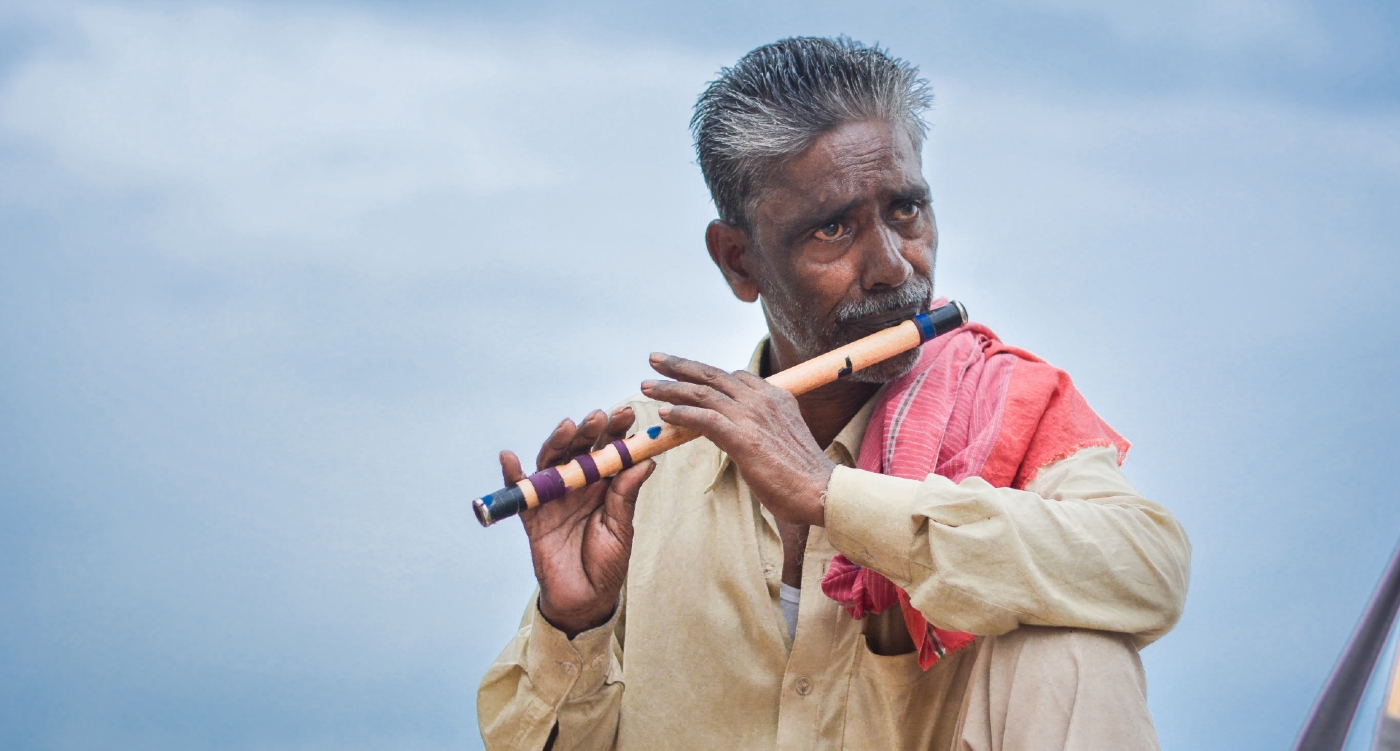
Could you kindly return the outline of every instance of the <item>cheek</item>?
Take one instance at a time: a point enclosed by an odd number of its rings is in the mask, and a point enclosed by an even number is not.
[[[901,251],[907,262],[919,272],[926,274],[933,266],[937,243],[936,228],[929,224],[922,227],[923,231],[905,238]]]
[[[796,291],[821,310],[830,310],[847,298],[852,290],[859,288],[860,271],[855,253],[847,253],[830,260],[810,260],[799,262],[794,275]]]

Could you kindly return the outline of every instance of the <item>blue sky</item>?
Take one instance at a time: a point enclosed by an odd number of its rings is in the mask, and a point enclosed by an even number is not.
[[[620,400],[646,375],[645,354],[657,348],[738,368],[764,329],[757,311],[732,299],[703,252],[702,228],[713,215],[685,131],[691,105],[706,81],[749,48],[785,35],[849,33],[920,64],[936,95],[925,165],[942,234],[937,284],[1006,338],[1069,370],[1098,411],[1136,444],[1125,470],[1141,491],[1176,512],[1196,545],[1191,595],[1179,629],[1145,651],[1151,704],[1166,749],[1279,749],[1290,742],[1400,534],[1396,473],[1400,326],[1400,12],[1392,4],[1225,1],[1134,5],[1096,0],[858,5],[827,3],[589,4],[45,3],[0,3],[0,603],[0,747],[23,749],[478,749],[473,691],[482,672],[512,633],[532,584],[523,534],[512,524],[481,531],[467,503],[498,484],[497,449],[530,450],[557,419]]]

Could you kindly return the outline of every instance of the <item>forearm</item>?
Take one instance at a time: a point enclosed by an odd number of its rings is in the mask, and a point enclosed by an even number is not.
[[[833,474],[826,507],[827,528],[834,545],[853,561],[874,569],[906,590],[915,606],[939,627],[986,635],[1002,634],[1024,624],[1076,627],[1130,633],[1142,646],[1168,631],[1181,615],[1189,573],[1189,544],[1182,529],[1162,506],[1141,498],[1118,473],[1107,449],[1099,456],[1091,449],[1046,469],[1025,491],[993,487],[976,477],[957,484],[937,476],[918,482],[842,468]]]
[[[614,633],[619,614],[601,626],[570,639],[543,619],[533,597],[523,626],[483,678],[478,694],[478,719],[484,743],[491,751],[518,751],[543,749],[557,722],[560,732],[552,748],[556,751],[602,751],[614,745],[623,688],[620,647]]]

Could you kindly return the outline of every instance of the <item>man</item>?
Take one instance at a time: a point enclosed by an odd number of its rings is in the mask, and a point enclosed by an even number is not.
[[[709,253],[739,300],[762,302],[770,332],[747,371],[729,373],[677,357],[654,354],[650,364],[668,380],[644,381],[641,396],[613,412],[560,423],[538,454],[543,468],[662,420],[696,430],[703,438],[523,515],[539,586],[515,637],[482,681],[477,709],[489,749],[1156,749],[1137,650],[1168,631],[1180,616],[1187,585],[1190,544],[1166,509],[1139,496],[1117,469],[1128,444],[1092,412],[1064,374],[974,325],[796,399],[760,379],[930,308],[937,235],[920,160],[928,86],[907,63],[848,40],[789,39],[752,51],[706,89],[692,122],[701,167],[720,215],[705,231]],[[510,484],[525,477],[519,459],[503,451],[502,471]]]

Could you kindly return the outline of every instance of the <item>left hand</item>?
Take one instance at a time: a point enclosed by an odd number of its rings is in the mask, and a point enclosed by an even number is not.
[[[698,432],[728,454],[735,463],[757,500],[781,522],[822,526],[824,522],[824,494],[835,465],[819,447],[804,420],[795,396],[746,371],[729,372],[687,359],[657,353],[652,355],[649,363],[659,373],[676,381],[643,381],[641,390],[646,397],[669,403],[659,409],[663,421]]]

